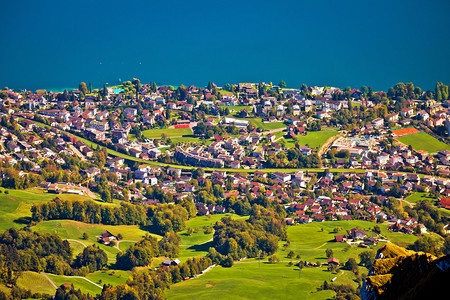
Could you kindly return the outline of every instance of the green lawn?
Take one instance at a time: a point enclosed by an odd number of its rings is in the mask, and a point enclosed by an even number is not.
[[[30,222],[31,215],[30,210],[33,204],[52,200],[57,196],[63,199],[91,199],[91,198],[83,196],[67,194],[62,194],[58,195],[45,193],[39,189],[15,190],[7,190],[9,194],[6,194],[4,188],[0,188],[1,191],[0,196],[0,230],[3,231],[12,227],[23,227]]]
[[[263,129],[269,129],[267,130],[283,128],[288,127],[282,122],[262,122],[262,119],[260,118],[254,118],[250,119],[246,119],[249,120],[254,126],[259,127]]]
[[[150,138],[161,138],[161,135],[165,133],[166,137],[193,135],[191,128],[176,128],[170,129],[164,128],[166,129],[153,129],[142,131],[142,133],[145,137]]]
[[[224,268],[217,266],[205,274],[198,278],[178,283],[172,286],[166,292],[167,299],[328,299],[333,297],[335,293],[329,290],[317,292],[317,287],[321,285],[325,280],[329,280],[330,274],[323,268],[303,268],[299,277],[299,269],[296,267],[289,267],[287,263],[268,264],[267,262],[246,262],[236,263],[232,268]]]
[[[43,293],[51,295],[55,295],[55,289],[47,279],[39,273],[35,272],[28,271],[24,271],[17,281],[17,286],[22,288],[31,290],[34,293]]]
[[[292,139],[286,139],[286,147],[290,148],[296,146],[294,145],[298,143],[298,144],[303,146],[307,145],[312,148],[319,147],[323,145],[328,139],[340,133],[337,131],[308,131],[306,136],[297,136],[297,142]]]
[[[189,257],[202,256],[206,255],[208,251],[211,244],[209,241],[211,241],[213,237],[213,233],[205,233],[203,227],[206,226],[213,227],[216,222],[221,220],[224,216],[230,216],[234,219],[240,219],[238,218],[247,219],[248,216],[243,217],[235,214],[228,213],[226,214],[219,214],[208,216],[199,216],[192,219],[187,222],[186,229],[178,233],[181,239],[180,246],[181,244],[180,256],[180,260],[184,261],[188,259]],[[187,230],[188,228],[193,228],[193,233],[188,237]]]
[[[44,221],[31,228],[40,233],[56,233],[58,230],[58,235],[63,239],[71,239],[78,240],[87,245],[96,244],[105,251],[108,256],[108,259],[113,263],[118,252],[116,248],[99,244],[97,241],[97,236],[101,234],[103,231],[107,230],[116,235],[120,233],[124,240],[139,241],[144,237],[147,232],[139,228],[139,225],[117,225],[117,226],[97,224],[90,224],[69,220],[53,220],[49,221]],[[74,254],[78,253],[82,251],[82,246],[79,242],[75,249]],[[88,235],[88,240],[82,240],[82,236],[85,231]],[[125,247],[129,242],[123,242]],[[159,239],[162,237],[154,235]],[[76,242],[72,242],[71,244],[78,243]],[[59,224],[60,227],[55,227]],[[119,247],[123,250],[122,246]]]
[[[441,150],[450,150],[450,145],[444,143],[438,140],[430,135],[426,133],[422,132],[417,134],[404,136],[402,137],[396,138],[398,141],[408,146],[411,145],[414,150],[422,150],[426,151],[431,154],[436,153]]]
[[[432,197],[431,194],[424,192],[416,192],[411,195],[405,198],[406,201],[413,203],[415,203],[421,200],[427,200],[431,202],[432,203],[433,203],[438,200],[437,199]]]

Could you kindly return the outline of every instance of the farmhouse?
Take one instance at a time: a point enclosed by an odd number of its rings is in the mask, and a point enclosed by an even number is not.
[[[102,232],[100,236],[98,238],[98,242],[99,242],[105,245],[109,245],[111,241],[116,240],[118,240],[117,236],[114,235],[108,231],[104,231],[106,232]]]

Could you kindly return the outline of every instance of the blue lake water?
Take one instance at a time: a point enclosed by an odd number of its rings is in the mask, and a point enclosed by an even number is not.
[[[300,84],[358,88],[362,85],[372,86],[376,90],[385,90],[399,82],[412,82],[423,89],[433,89],[436,82],[450,83],[450,60],[447,53],[450,48],[450,1],[440,0],[421,1],[417,0],[380,1],[286,0],[275,2],[266,0],[230,1],[226,3],[202,0],[196,1],[133,1],[127,2],[111,0],[107,3],[93,1],[28,1],[25,6],[19,1],[4,1],[0,21],[2,44],[0,48],[0,87],[21,88],[27,89],[76,87],[83,81],[101,89],[105,83],[112,85],[137,77],[144,83],[154,81],[159,85],[165,83],[204,86],[211,80],[219,85],[243,82],[278,82],[283,79],[289,87],[299,88]],[[68,17],[68,12],[76,12],[76,17]]]

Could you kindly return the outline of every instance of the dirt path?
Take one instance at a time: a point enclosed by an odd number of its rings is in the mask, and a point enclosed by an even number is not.
[[[119,246],[121,242],[132,242],[136,243],[138,241],[128,240],[117,240],[116,243],[115,248],[120,251],[122,251]]]
[[[58,288],[56,285],[45,273],[41,272],[39,273],[48,280],[55,289],[59,289]]]
[[[90,280],[85,277],[79,276],[72,276],[58,275],[50,273],[48,274],[50,275],[57,276],[61,276],[67,278],[75,278],[82,279],[92,284],[101,289],[103,289],[103,287],[96,283]],[[50,282],[52,280],[45,274],[41,272],[42,275],[49,279]]]
[[[86,244],[78,240],[72,239],[65,239],[70,242],[70,241],[79,243],[85,247],[86,249],[87,245]]]

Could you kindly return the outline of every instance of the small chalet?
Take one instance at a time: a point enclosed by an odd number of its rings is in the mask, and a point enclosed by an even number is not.
[[[98,242],[99,242],[105,245],[109,245],[112,240],[118,240],[117,236],[114,235],[108,231],[104,231],[106,232],[102,232],[100,236],[98,238]]]

